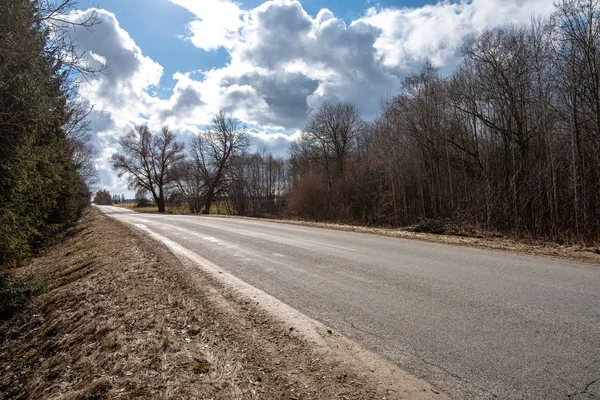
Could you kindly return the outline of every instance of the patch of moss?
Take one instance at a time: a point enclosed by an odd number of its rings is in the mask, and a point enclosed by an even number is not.
[[[195,374],[205,374],[209,373],[211,369],[210,364],[208,361],[204,360],[198,360],[190,366],[191,371]]]

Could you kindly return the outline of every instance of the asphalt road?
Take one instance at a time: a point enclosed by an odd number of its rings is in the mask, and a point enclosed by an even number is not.
[[[572,264],[550,260],[362,234],[234,218],[142,214],[112,207],[102,207],[103,211],[121,220],[134,224],[140,224],[213,262],[235,276],[373,350],[412,374],[425,379],[455,399],[495,398],[504,399],[600,399],[600,267]]]

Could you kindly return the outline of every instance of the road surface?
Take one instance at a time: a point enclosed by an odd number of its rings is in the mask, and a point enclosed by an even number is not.
[[[233,275],[347,336],[457,399],[493,398],[506,399],[600,399],[600,268],[537,258],[370,235],[244,219],[197,216],[142,214],[114,207],[102,207],[102,211],[125,222],[142,225],[211,261]]]

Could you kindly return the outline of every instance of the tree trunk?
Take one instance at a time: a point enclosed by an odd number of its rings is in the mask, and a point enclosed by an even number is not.
[[[207,194],[206,199],[204,206],[204,211],[203,209],[202,214],[206,214],[206,215],[210,214],[210,210],[214,197],[214,193],[215,189],[212,187],[210,187]]]
[[[165,201],[163,196],[161,196],[155,200],[158,207],[158,212],[161,213],[165,213]]]

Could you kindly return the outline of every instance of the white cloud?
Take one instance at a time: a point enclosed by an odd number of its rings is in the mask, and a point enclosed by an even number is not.
[[[101,186],[114,192],[127,193],[126,182],[114,176],[110,166],[110,156],[118,150],[118,137],[130,130],[134,125],[145,121],[144,115],[152,115],[159,109],[161,101],[147,92],[159,83],[163,70],[161,65],[143,54],[141,50],[126,31],[121,28],[114,14],[105,10],[91,9],[84,11],[76,11],[64,17],[73,21],[84,20],[95,13],[101,23],[94,26],[89,30],[75,24],[71,36],[75,39],[80,49],[88,54],[88,63],[96,68],[103,67],[107,68],[96,79],[89,82],[81,82],[79,92],[81,96],[95,106],[89,117],[95,144],[98,150],[98,156],[96,160],[96,167],[99,174]]]
[[[273,127],[297,129],[303,126],[311,109],[326,99],[357,102],[369,116],[373,116],[377,106],[379,94],[391,88],[397,89],[399,82],[378,60],[374,46],[380,30],[362,22],[348,26],[327,10],[323,10],[314,18],[307,14],[299,2],[290,0],[276,0],[267,2],[244,14],[244,23],[235,42],[229,44],[230,63],[224,67],[205,72],[204,79],[198,81],[198,87],[207,99],[206,109],[215,110],[224,107],[251,124]],[[374,97],[375,102],[365,101]]]
[[[236,3],[226,0],[171,0],[173,3],[185,8],[195,15],[197,19],[189,23],[187,27],[191,34],[190,40],[199,48],[206,50],[212,50],[221,47],[231,48],[238,39],[238,32],[243,24],[242,18],[244,14]]]
[[[164,71],[161,65],[143,54],[142,50],[120,26],[113,13],[103,10],[89,10],[71,14],[70,18],[82,18],[95,11],[103,22],[90,31],[76,27],[74,34],[80,47],[88,52],[91,64],[108,66],[106,73],[90,84],[81,86],[81,95],[95,105],[92,121],[101,155],[98,160],[98,168],[114,190],[123,191],[125,182],[111,175],[108,159],[117,147],[117,138],[136,124],[147,122],[153,130],[166,123],[184,135],[194,134],[222,107],[245,122],[261,128],[249,131],[255,147],[264,146],[279,155],[285,155],[290,142],[298,135],[290,137],[280,132],[302,129],[311,111],[325,100],[354,102],[368,119],[375,116],[381,97],[394,95],[406,75],[419,70],[427,58],[448,72],[458,63],[463,38],[480,31],[509,23],[527,23],[533,14],[546,15],[551,11],[553,0],[470,0],[446,1],[417,8],[371,8],[363,17],[347,23],[325,8],[312,17],[297,0],[270,0],[249,11],[231,0],[169,0],[193,13],[195,19],[188,24],[190,42],[202,50],[225,49],[229,55],[228,63],[208,71],[180,71],[173,76],[175,82],[170,99],[159,99],[154,92]]]
[[[383,31],[374,45],[385,66],[400,67],[407,72],[412,70],[425,58],[429,58],[435,65],[443,67],[456,65],[458,52],[464,40],[468,35],[508,24],[518,24],[530,22],[532,15],[546,16],[553,10],[553,0],[462,0],[457,2],[443,1],[434,5],[428,5],[418,8],[372,8],[368,10],[367,15],[359,20],[379,28]]]
[[[143,55],[141,50],[125,30],[121,28],[114,14],[105,10],[89,9],[90,10],[73,12],[67,17],[72,20],[83,20],[96,13],[100,23],[89,29],[79,26],[74,26],[72,35],[76,38],[79,48],[87,52],[91,62],[98,66],[104,65],[106,68],[102,76],[88,85],[81,85],[80,93],[100,109],[126,119],[141,113],[148,113],[157,104],[157,100],[148,94],[146,90],[159,83],[163,70],[162,66],[148,57]]]
[[[260,152],[265,151],[272,154],[275,157],[279,157],[286,158],[288,155],[291,143],[300,139],[301,131],[297,130],[292,134],[287,134],[280,132],[268,130],[263,130],[254,128],[247,131],[250,138],[251,150]]]
[[[533,13],[545,15],[552,9],[552,0],[463,0],[456,2],[445,1],[417,8],[371,8],[365,16],[348,24],[338,18],[329,10],[323,9],[314,18],[306,13],[298,0],[270,0],[247,12],[229,1],[222,1],[222,7],[228,7],[227,18],[235,18],[241,25],[236,22],[222,45],[229,52],[231,59],[228,65],[207,72],[204,79],[198,82],[201,91],[211,93],[206,108],[213,110],[224,107],[253,124],[291,129],[301,128],[310,112],[325,100],[351,102],[356,104],[366,118],[373,118],[378,110],[379,100],[396,92],[405,76],[419,70],[427,58],[447,72],[457,65],[464,38],[481,30],[506,24],[528,22]],[[208,15],[204,3],[182,0],[171,0],[190,10],[201,19]],[[197,46],[206,49],[206,44]]]

